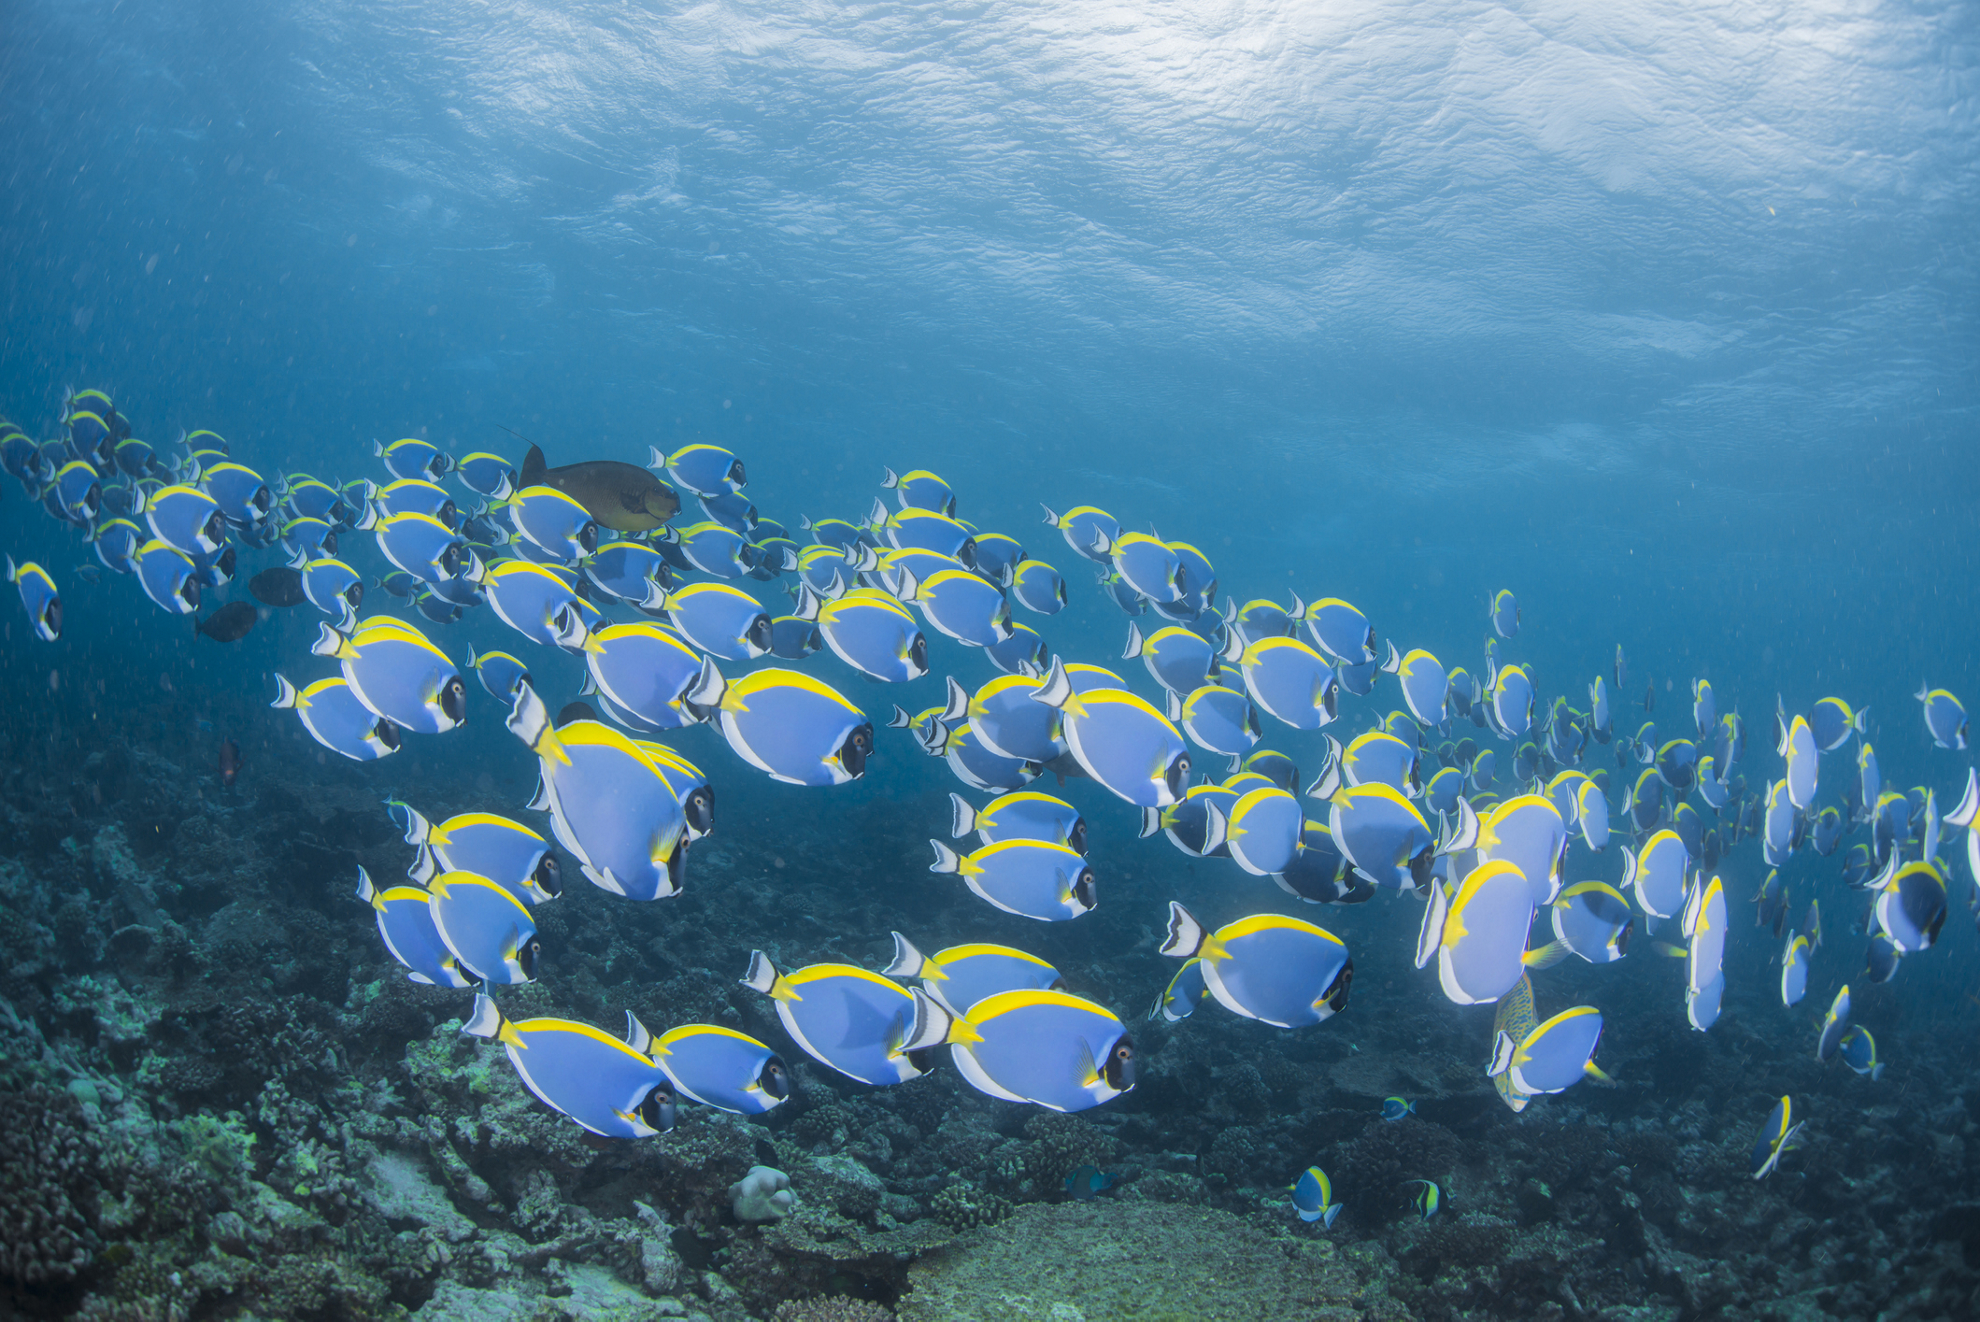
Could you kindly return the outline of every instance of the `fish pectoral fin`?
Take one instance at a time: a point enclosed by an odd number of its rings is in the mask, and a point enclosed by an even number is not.
[[[1082,1038],[1079,1043],[1079,1053],[1077,1071],[1081,1088],[1092,1089],[1102,1078],[1092,1052],[1086,1041]]]

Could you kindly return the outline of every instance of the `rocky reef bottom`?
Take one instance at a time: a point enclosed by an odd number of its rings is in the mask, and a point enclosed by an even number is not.
[[[1411,978],[1404,906],[1326,912],[1358,944],[1355,1004],[1323,1028],[1285,1034],[1205,1008],[1179,1025],[1135,1020],[1141,1085],[1104,1109],[1068,1117],[981,1096],[946,1066],[894,1089],[864,1089],[806,1061],[738,977],[752,944],[790,965],[834,958],[878,966],[894,926],[929,944],[981,936],[982,906],[962,892],[848,884],[924,866],[915,818],[877,805],[792,844],[719,833],[697,844],[691,890],[665,905],[633,906],[583,887],[539,911],[555,977],[503,993],[510,1013],[728,1024],[778,1045],[795,1067],[793,1097],[758,1122],[688,1106],[675,1133],[634,1144],[595,1141],[527,1096],[499,1049],[459,1036],[463,994],[408,984],[350,893],[357,865],[392,876],[407,860],[373,783],[346,769],[265,755],[233,793],[138,741],[87,747],[17,739],[0,765],[0,1318],[162,1322],[245,1319],[704,1319],[708,1322],[1179,1319],[1907,1319],[1980,1317],[1980,1201],[1974,1198],[1971,1034],[1864,993],[1893,1069],[1880,1084],[1814,1063],[1801,1021],[1737,1007],[1767,1004],[1762,968],[1709,1036],[1688,1032],[1672,997],[1607,995],[1603,1062],[1619,1086],[1586,1085],[1513,1116],[1482,1077],[1480,1028]],[[1187,878],[1123,880],[1076,935],[1037,935],[1075,989],[1160,988],[1168,969],[1154,952],[1161,901]],[[1794,1092],[1810,1120],[1803,1148],[1763,1183],[1746,1170],[1754,1128],[1779,1093]],[[796,1207],[761,1226],[736,1220],[728,1189],[755,1165],[787,1173]],[[1309,1163],[1326,1168],[1346,1209],[1331,1231],[1295,1219],[1286,1188]],[[1066,1176],[1088,1164],[1120,1177],[1095,1199],[1070,1198]],[[419,805],[431,815],[481,806],[437,777]],[[1444,1210],[1426,1223],[1409,1206],[1413,1179],[1441,1183]],[[1548,996],[1587,996],[1601,972],[1561,967]],[[1417,1113],[1384,1123],[1380,1098],[1408,1095]]]

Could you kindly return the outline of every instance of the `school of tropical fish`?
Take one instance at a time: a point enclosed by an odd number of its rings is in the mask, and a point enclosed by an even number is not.
[[[1512,1111],[1596,1079],[1604,1022],[1599,1004],[1538,1016],[1550,969],[1571,958],[1606,966],[1661,957],[1683,961],[1681,1016],[1707,1033],[1724,1008],[1726,934],[1744,903],[1777,944],[1781,1003],[1800,1004],[1817,960],[1882,984],[1937,944],[1964,849],[1969,910],[1980,920],[1980,778],[1933,771],[1910,790],[1885,784],[1862,710],[1836,695],[1795,713],[1775,699],[1771,743],[1748,768],[1747,720],[1702,677],[1660,730],[1655,682],[1633,679],[1623,644],[1585,674],[1547,682],[1513,654],[1525,622],[1513,590],[1484,600],[1477,671],[1382,635],[1368,612],[1337,597],[1244,600],[1225,591],[1207,554],[1085,504],[1042,510],[1064,571],[1009,533],[978,529],[940,475],[889,469],[865,513],[779,523],[751,503],[744,459],[715,444],[552,468],[533,444],[519,465],[491,452],[454,456],[419,437],[376,445],[369,476],[261,475],[209,430],[153,446],[102,390],[70,393],[52,440],[0,421],[0,466],[88,549],[75,567],[6,560],[34,640],[60,642],[66,608],[113,610],[116,577],[219,644],[241,640],[266,610],[313,609],[323,617],[313,646],[277,678],[274,699],[324,748],[363,764],[462,726],[487,694],[540,773],[533,799],[431,821],[416,804],[387,800],[412,854],[402,883],[355,878],[384,948],[412,981],[460,991],[466,1033],[500,1043],[529,1092],[591,1134],[632,1140],[666,1133],[683,1103],[760,1115],[790,1096],[790,1067],[773,1045],[713,1023],[649,1029],[629,1013],[621,1035],[573,1020],[505,1015],[501,989],[534,981],[548,962],[533,913],[570,889],[552,841],[612,903],[666,900],[692,883],[695,844],[717,830],[717,783],[752,773],[822,790],[858,779],[884,739],[954,784],[949,821],[929,823],[930,873],[955,878],[988,907],[1041,922],[1074,922],[1102,902],[1110,861],[1092,859],[1083,812],[1034,786],[1046,773],[1096,782],[1151,848],[1222,860],[1311,906],[1414,902],[1423,910],[1412,962],[1453,1004],[1497,1007],[1477,1065]],[[1015,1104],[1071,1113],[1102,1105],[1136,1087],[1135,1016],[1187,1020],[1205,1005],[1287,1031],[1320,1025],[1349,1009],[1354,953],[1321,923],[1265,911],[1209,922],[1172,899],[1161,953],[1177,961],[1172,979],[1118,1008],[1073,992],[1052,964],[1017,947],[977,941],[925,952],[903,931],[884,970],[833,962],[781,969],[760,949],[739,973],[805,1055],[859,1084],[885,1089],[948,1063],[977,1091]],[[1066,605],[1075,565],[1128,617],[1118,656],[1066,657],[1017,611],[1046,623]],[[1844,984],[1811,1034],[1809,1052],[1875,1080],[1887,1065]],[[1767,1177],[1795,1147],[1803,1110],[1785,1095],[1759,1123],[1750,1173]],[[1968,751],[1968,717],[1958,696],[1926,683],[1915,697],[1935,748]],[[840,686],[901,684],[947,668],[941,705],[867,710]],[[515,651],[449,648],[443,630],[484,605],[519,637]],[[1325,1170],[1288,1173],[1293,1211],[1330,1228],[1342,1209]],[[706,722],[736,757],[710,774],[667,746],[668,733]],[[549,648],[583,661],[581,692],[544,694],[529,662]],[[1743,846],[1771,869],[1753,896],[1730,896],[1718,865]],[[1795,892],[1780,871],[1802,849],[1835,863]],[[199,613],[259,556],[251,597]],[[1578,876],[1612,846],[1623,855],[1621,886]],[[1069,1195],[1090,1199],[1114,1177],[1085,1165],[1066,1179]],[[1427,1221],[1443,1206],[1438,1184],[1416,1178],[1414,1206]],[[1411,1115],[1408,1098],[1389,1097],[1383,1120]],[[543,831],[494,809],[539,814]],[[1849,923],[1824,932],[1823,905]]]

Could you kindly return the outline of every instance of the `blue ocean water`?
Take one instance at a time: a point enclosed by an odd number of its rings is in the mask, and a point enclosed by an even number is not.
[[[1389,640],[1483,674],[1489,595],[1516,591],[1523,625],[1500,649],[1576,708],[1621,643],[1631,666],[1615,725],[1633,730],[1648,681],[1664,739],[1681,733],[1694,678],[1746,718],[1749,793],[1779,777],[1772,716],[1836,694],[1865,709],[1886,785],[1957,803],[1972,755],[1933,746],[1912,695],[1922,681],[1975,702],[1979,140],[1975,11],[1964,5],[1250,5],[454,3],[21,3],[0,36],[0,412],[38,439],[58,435],[66,390],[100,387],[154,444],[209,427],[260,473],[384,479],[372,442],[421,436],[449,455],[541,445],[553,465],[712,442],[743,456],[755,505],[773,519],[865,516],[886,465],[939,471],[977,529],[1011,534],[1066,575],[1069,608],[1030,622],[1064,658],[1114,666],[1147,698],[1161,695],[1121,650],[1127,620],[1039,510],[1086,504],[1205,550],[1225,599],[1345,597]],[[995,913],[924,867],[959,783],[890,729],[863,779],[827,790],[771,784],[704,725],[669,739],[717,785],[721,846],[845,901],[786,929],[772,899],[740,929],[695,936],[686,967],[739,977],[751,943],[880,966],[891,926],[1011,942],[1091,973],[1083,989],[1136,1023],[1164,973],[1154,953],[1170,898],[1217,922],[1265,909],[1337,929],[1355,946],[1356,998],[1343,1023],[1401,1018],[1484,1064],[1489,1027],[1410,966],[1417,901],[1315,910],[1220,861],[1185,859],[1099,786],[1075,776],[1062,790],[1089,818],[1103,904],[1082,922],[1045,926]],[[13,614],[0,659],[21,786],[8,850],[29,870],[120,814],[76,766],[119,745],[157,750],[186,776],[150,792],[144,824],[208,813],[220,740],[239,742],[244,795],[272,770],[307,805],[310,783],[520,814],[538,769],[470,675],[468,724],[365,768],[324,757],[271,698],[273,678],[324,675],[311,608],[269,612],[239,644],[213,644],[116,575],[82,582],[88,547],[8,482],[0,540],[61,582],[64,636],[44,645]],[[1755,1097],[1793,1090],[1768,1053],[1811,1057],[1818,1013],[1860,967],[1864,904],[1807,848],[1781,869],[1796,906],[1821,895],[1829,934],[1799,1010],[1779,1005],[1776,937],[1745,917],[1768,868],[1748,840],[1722,866],[1735,917],[1717,1066]],[[1939,944],[1858,1001],[1901,1082],[1906,1054],[1970,1051],[1976,1014],[1963,834],[1947,828],[1952,913]],[[1576,997],[1683,1030],[1683,1001],[1640,930],[1626,966],[1535,974],[1545,1015]],[[994,673],[979,653],[931,635],[932,674],[902,687],[867,682],[824,652],[805,664],[876,718],[939,704],[946,674],[973,688]],[[365,931],[340,853],[308,894],[366,961],[323,982],[324,1004],[392,971]],[[1914,1145],[1963,1134],[1971,1074],[1941,1055],[1890,1106],[1926,1114]],[[531,648],[484,609],[429,632],[447,652]],[[545,1003],[607,1024],[653,971],[598,976],[582,1004]],[[582,663],[544,648],[525,653],[552,710],[578,695]],[[1341,704],[1343,740],[1401,704],[1391,679]],[[686,928],[718,923],[725,879],[690,871]],[[1318,772],[1325,740],[1266,720],[1267,740]],[[1572,847],[1574,879],[1621,879],[1621,854]],[[671,914],[625,904],[624,925],[664,947]],[[1644,1086],[1609,1109],[1651,1127],[1668,1115]],[[48,981],[7,996],[54,1035]],[[109,952],[70,956],[63,977],[116,975]],[[345,556],[371,576],[390,568],[354,531]],[[1826,1073],[1832,1115],[1869,1106]],[[247,551],[225,600],[278,554]],[[1279,1052],[1278,1037],[1243,1023],[1243,1052]],[[1638,1046],[1638,1078],[1679,1086]],[[220,1113],[252,1093],[175,1102]],[[570,902],[607,909],[574,870]],[[782,611],[782,585],[746,583]],[[1287,1148],[1283,1184],[1311,1159]]]

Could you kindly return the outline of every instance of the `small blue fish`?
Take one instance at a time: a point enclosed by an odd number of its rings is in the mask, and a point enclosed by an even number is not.
[[[1319,1221],[1327,1228],[1331,1228],[1343,1205],[1333,1201],[1330,1180],[1323,1170],[1315,1166],[1304,1171],[1291,1189],[1293,1204],[1301,1220],[1307,1222]]]
[[[539,756],[540,784],[533,808],[549,810],[557,840],[579,860],[583,874],[604,891],[648,902],[678,894],[683,881],[688,833],[680,797],[649,752],[619,732],[595,720],[578,719],[556,729],[535,690],[525,685],[506,725]]]
[[[1550,908],[1552,925],[1556,935],[1573,953],[1592,963],[1614,962],[1624,956],[1634,920],[1627,901],[1621,892],[1599,881],[1590,881],[1567,887]]]
[[[1057,661],[1033,699],[1062,712],[1061,730],[1074,758],[1087,774],[1118,796],[1139,807],[1165,807],[1179,800],[1186,790],[1190,760],[1182,736],[1162,714],[1144,700],[1122,688],[1096,688],[1082,692],[1078,678]]]
[[[1300,853],[1305,825],[1303,812],[1295,796],[1274,784],[1262,783],[1246,790],[1224,817],[1223,837],[1232,858],[1246,871],[1258,876],[1273,876],[1283,873]],[[1212,832],[1217,831],[1213,819]]]
[[[321,745],[356,761],[372,761],[394,753],[400,748],[400,731],[393,722],[365,707],[341,676],[322,679],[299,691],[279,673],[274,675],[280,691],[271,708],[296,710],[306,730]]]
[[[1018,603],[1034,613],[1050,615],[1059,613],[1066,606],[1067,596],[1064,580],[1052,565],[1038,560],[1026,560],[1018,563],[1012,571],[1010,586],[1011,593]]]
[[[91,530],[89,538],[98,559],[102,565],[118,573],[132,573],[135,568],[134,558],[137,551],[147,540],[142,529],[128,518],[101,519]]]
[[[141,586],[158,608],[174,614],[194,614],[200,605],[200,584],[195,575],[196,566],[189,555],[162,539],[154,538],[139,548],[131,558]]]
[[[971,891],[1001,911],[1044,921],[1067,921],[1090,911],[1097,902],[1094,873],[1083,857],[1069,847],[1048,841],[1012,838],[986,845],[964,857],[938,841],[929,841],[937,856],[929,871],[960,875]]]
[[[1381,1116],[1384,1121],[1398,1121],[1416,1112],[1416,1104],[1401,1097],[1391,1097],[1383,1099],[1381,1106]]]
[[[327,624],[319,626],[319,637],[311,650],[318,655],[337,657],[350,690],[372,711],[391,720],[399,729],[423,733],[441,733],[459,726],[465,718],[465,688],[452,662],[415,627],[390,617],[376,616],[360,622],[347,634]]]
[[[475,1012],[461,1030],[467,1035],[500,1040],[524,1085],[543,1103],[593,1133],[609,1138],[642,1139],[672,1130],[676,1122],[677,1101],[674,1086],[665,1070],[648,1052],[654,1048],[653,1037],[629,1011],[626,1038],[622,1041],[580,1022],[544,1017],[509,1022],[485,994],[477,996]]]
[[[62,603],[52,576],[38,564],[31,561],[17,565],[10,555],[6,559],[7,580],[16,585],[36,636],[44,641],[54,641],[60,637],[62,623]]]
[[[535,924],[528,908],[506,888],[489,879],[465,872],[450,872],[435,876],[428,886],[429,912],[440,938],[462,967],[484,982],[509,985],[535,981],[540,951]]]
[[[1096,1195],[1118,1183],[1120,1178],[1118,1174],[1104,1172],[1092,1165],[1080,1165],[1066,1177],[1065,1185],[1068,1195],[1078,1200],[1090,1200]]]
[[[726,1026],[692,1024],[678,1027],[653,1040],[648,1050],[684,1097],[736,1114],[753,1115],[766,1113],[788,1098],[792,1086],[788,1066],[765,1044]]]
[[[1751,1172],[1755,1180],[1762,1179],[1775,1169],[1782,1154],[1791,1148],[1793,1139],[1804,1123],[1794,1119],[1794,1108],[1790,1097],[1782,1096],[1772,1110],[1751,1153]]]
[[[1838,992],[1824,1018],[1818,1039],[1817,1055],[1818,1061],[1825,1063],[1834,1055],[1848,1026],[1851,1009],[1851,998],[1849,986],[1845,984]]]
[[[882,682],[897,683],[915,679],[928,672],[927,641],[910,611],[895,597],[882,589],[861,587],[820,605],[808,595],[800,603],[798,615],[812,615],[824,643],[844,662],[865,675]]]
[[[974,830],[984,845],[1007,839],[1029,839],[1061,844],[1082,855],[1086,852],[1088,827],[1079,810],[1055,797],[1034,791],[1015,791],[992,800],[981,809],[975,809],[959,796],[952,793],[952,838],[959,839]]]
[[[281,525],[279,532],[284,548],[292,555],[301,555],[310,557],[335,555],[337,546],[336,530],[328,521],[312,517],[296,517]]]
[[[1345,665],[1359,665],[1376,660],[1375,631],[1363,612],[1348,602],[1334,598],[1323,598],[1309,605],[1303,613],[1304,624],[1315,645],[1333,659]]]
[[[910,1052],[946,1043],[964,1080],[988,1095],[1063,1112],[1083,1111],[1131,1091],[1136,1081],[1136,1052],[1122,1022],[1104,1007],[1061,991],[1022,989],[999,993],[971,1007],[966,1015],[956,1016],[919,991],[915,1035],[906,1045]]]
[[[422,480],[436,482],[452,468],[451,458],[429,442],[418,438],[404,438],[387,445],[374,441],[374,455],[382,459],[395,478]]]
[[[1923,715],[1928,730],[1938,747],[1963,751],[1968,748],[1968,722],[1964,707],[1954,695],[1943,689],[1930,689],[1928,685],[1923,684],[1915,697],[1923,706]]]
[[[511,527],[526,541],[561,563],[573,563],[596,550],[600,540],[599,526],[582,503],[558,488],[539,485],[523,488],[506,505]]]
[[[970,943],[939,950],[932,957],[924,955],[900,933],[894,932],[895,956],[883,973],[889,977],[919,978],[922,990],[953,1013],[966,1014],[975,1005],[995,995],[1014,990],[1063,990],[1063,979],[1056,968],[1036,956],[1011,947],[984,943]]]
[[[1204,979],[1212,995],[1233,1013],[1278,1027],[1291,1028],[1320,1023],[1345,1008],[1353,975],[1353,963],[1345,943],[1327,931],[1302,920],[1270,913],[1244,917],[1213,932],[1203,927],[1181,904],[1171,901],[1168,932],[1160,953],[1175,958],[1200,960]]]
[[[700,723],[705,713],[686,702],[686,692],[700,679],[701,657],[668,628],[644,621],[605,626],[592,635],[584,653],[588,673],[585,692],[602,698],[611,717],[638,730],[655,731],[677,729]]]
[[[656,448],[652,450],[648,468],[656,469],[664,467],[674,482],[700,496],[719,496],[734,492],[747,484],[746,470],[741,460],[731,451],[713,444],[698,443],[688,445],[663,458]]]
[[[696,583],[665,594],[664,607],[673,628],[694,647],[717,658],[732,661],[752,660],[768,654],[772,640],[772,620],[757,600],[748,593],[721,583]]]
[[[1076,506],[1062,516],[1043,506],[1046,524],[1059,529],[1069,545],[1079,554],[1097,563],[1106,564],[1111,560],[1106,548],[1122,533],[1119,521],[1105,511],[1089,506]]]
[[[226,519],[217,502],[198,488],[185,485],[161,487],[146,498],[143,511],[154,537],[189,555],[216,553],[226,540]]]
[[[1867,1029],[1860,1025],[1852,1025],[1839,1044],[1839,1053],[1845,1065],[1859,1075],[1867,1075],[1874,1081],[1880,1079],[1885,1067],[1884,1062],[1879,1059],[1875,1039]]]
[[[889,978],[846,963],[823,963],[782,974],[761,950],[753,952],[743,984],[771,998],[782,1026],[806,1053],[834,1070],[862,1083],[878,1087],[918,1078],[924,1071],[905,1047],[916,1016],[914,995]]]
[[[1237,658],[1247,691],[1262,710],[1296,729],[1318,729],[1332,722],[1338,714],[1339,677],[1321,654],[1298,639],[1268,635],[1246,646]]]
[[[1204,978],[1201,958],[1190,958],[1177,972],[1151,1008],[1148,1017],[1152,1020],[1158,1016],[1171,1023],[1190,1017],[1201,1002],[1209,996],[1209,989]]]
[[[477,985],[479,979],[461,965],[439,936],[430,912],[431,895],[422,887],[402,886],[378,891],[365,869],[360,867],[356,897],[373,908],[381,938],[391,956],[407,969],[408,980],[416,983],[462,989]]]
[[[560,865],[544,839],[528,827],[499,815],[477,812],[456,815],[435,825],[407,804],[387,800],[406,815],[405,840],[420,850],[407,875],[423,884],[442,872],[469,872],[496,882],[527,903],[545,903],[562,893]]]
[[[862,776],[873,747],[873,728],[863,712],[832,687],[806,674],[779,668],[764,668],[727,681],[710,660],[704,662],[701,675],[685,701],[710,711],[734,753],[782,783],[813,786],[843,785]]]
[[[462,457],[455,468],[463,483],[473,490],[493,500],[504,501],[514,494],[517,474],[513,466],[503,457],[488,452],[475,452]]]
[[[381,553],[395,566],[430,584],[456,577],[471,567],[475,559],[464,538],[437,518],[423,513],[381,514],[379,505],[373,504],[356,526],[361,531],[373,531]]]
[[[938,475],[928,470],[918,469],[897,475],[891,468],[886,468],[882,486],[895,491],[901,508],[913,508],[937,512],[953,518],[957,510],[954,495],[949,484]]]
[[[486,651],[478,654],[470,647],[469,665],[475,669],[485,689],[493,696],[506,705],[513,706],[522,686],[530,683],[530,673],[525,663],[511,654],[499,651]],[[587,661],[592,658],[588,652]]]
[[[1060,711],[1033,699],[1044,687],[1039,679],[1022,675],[999,676],[983,684],[964,704],[961,687],[950,680],[950,714],[959,709],[967,716],[968,728],[983,748],[1002,757],[1047,763],[1068,751],[1061,733]]]

